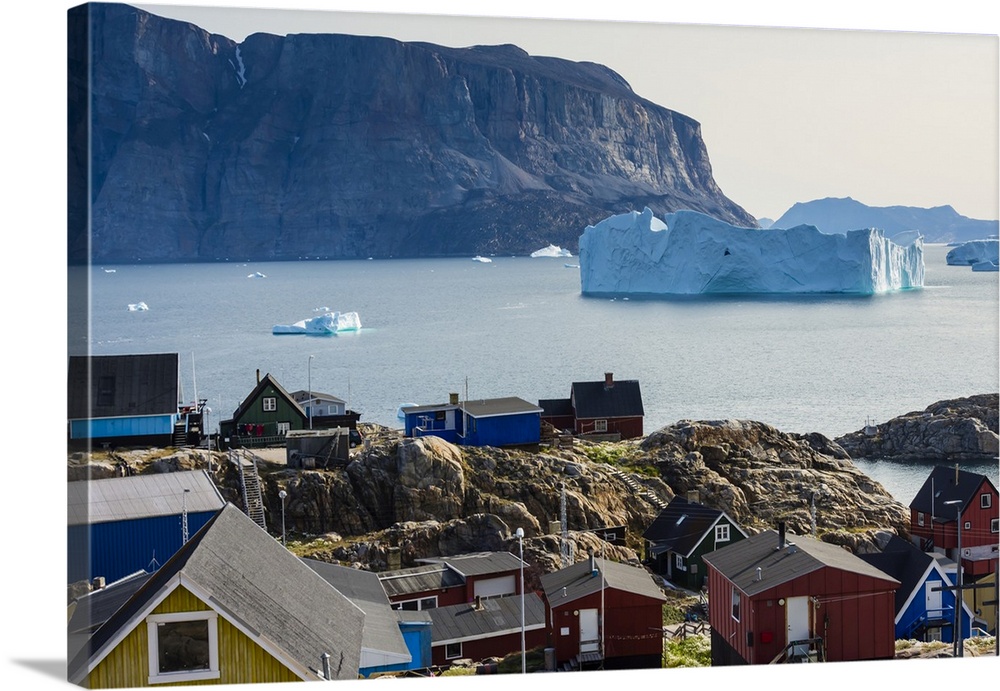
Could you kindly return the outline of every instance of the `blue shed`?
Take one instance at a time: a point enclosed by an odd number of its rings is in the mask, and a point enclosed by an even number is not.
[[[140,570],[152,570],[167,561],[183,544],[183,518],[186,511],[188,536],[195,535],[226,503],[206,470],[198,470],[82,481],[68,483],[68,579],[70,583],[102,577],[111,582]]]
[[[507,446],[536,444],[540,441],[542,408],[517,397],[458,401],[454,393],[448,404],[403,407],[406,437],[416,437],[430,435],[437,436],[455,444],[473,446]]]

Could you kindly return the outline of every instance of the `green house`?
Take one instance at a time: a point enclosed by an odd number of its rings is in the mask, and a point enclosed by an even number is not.
[[[704,586],[707,574],[702,556],[724,546],[747,538],[747,533],[723,511],[711,508],[677,495],[649,526],[643,535],[646,552],[646,560],[654,571],[681,588],[697,591]]]
[[[235,447],[258,447],[284,445],[286,436],[290,431],[308,429],[309,425],[308,414],[280,384],[269,374],[265,374],[236,410],[231,419],[220,422],[220,446],[225,449]]]

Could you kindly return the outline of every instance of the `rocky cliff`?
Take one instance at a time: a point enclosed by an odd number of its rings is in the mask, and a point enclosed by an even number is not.
[[[909,412],[881,424],[873,425],[837,438],[836,442],[855,458],[909,460],[932,460],[940,462],[969,461],[987,461],[995,459],[1000,451],[1000,423],[998,419],[1000,395],[993,393],[939,401],[922,410]]]
[[[736,224],[755,228],[756,220],[722,194],[715,182],[698,122],[635,95],[624,79],[602,65],[531,56],[513,45],[452,48],[380,38],[328,34],[250,35],[242,43],[124,5],[90,4],[69,12],[70,262],[112,262],[432,256],[508,253],[526,254],[552,242],[575,252],[581,230],[611,214],[648,206],[660,214],[680,209],[696,210]],[[92,245],[87,244],[88,203]]]

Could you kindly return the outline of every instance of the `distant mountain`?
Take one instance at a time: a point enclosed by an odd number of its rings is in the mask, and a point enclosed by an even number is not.
[[[823,233],[843,233],[847,231],[866,228],[880,228],[888,235],[907,230],[919,230],[924,236],[925,242],[938,243],[961,242],[998,235],[998,221],[972,219],[959,214],[950,206],[927,208],[900,206],[872,207],[849,198],[827,198],[796,204],[774,222],[773,227],[785,229],[804,224],[815,226]]]
[[[772,227],[774,223],[774,220],[766,217],[757,218],[757,222],[760,228],[765,229]]]
[[[699,122],[637,96],[623,78],[603,65],[532,56],[512,44],[459,49],[382,38],[332,34],[250,35],[241,44],[188,23],[162,18],[123,4],[91,3],[69,10],[70,199],[69,256],[71,262],[243,260],[521,254],[552,243],[575,252],[583,229],[611,215],[648,206],[660,215],[679,209],[695,210],[735,224],[757,227],[752,216],[725,196],[715,182]]]

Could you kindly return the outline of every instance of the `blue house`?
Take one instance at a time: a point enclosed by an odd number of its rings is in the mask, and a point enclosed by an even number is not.
[[[71,482],[67,485],[68,505],[68,582],[91,581],[100,577],[111,583],[140,570],[153,571],[168,560],[184,543],[185,516],[188,537],[193,535],[225,505],[223,497],[206,471],[198,470]]]
[[[945,574],[938,560],[907,541],[894,535],[881,553],[859,555],[863,560],[899,581],[902,585],[896,590],[895,603],[895,639],[954,642],[955,591],[939,590],[942,586],[953,585],[952,578]],[[969,606],[963,602],[960,614],[960,624],[963,638],[970,638],[973,616]]]
[[[460,401],[455,393],[446,404],[402,407],[401,411],[404,415],[406,437],[433,435],[459,445],[496,447],[537,444],[540,440],[542,408],[517,397]]]

